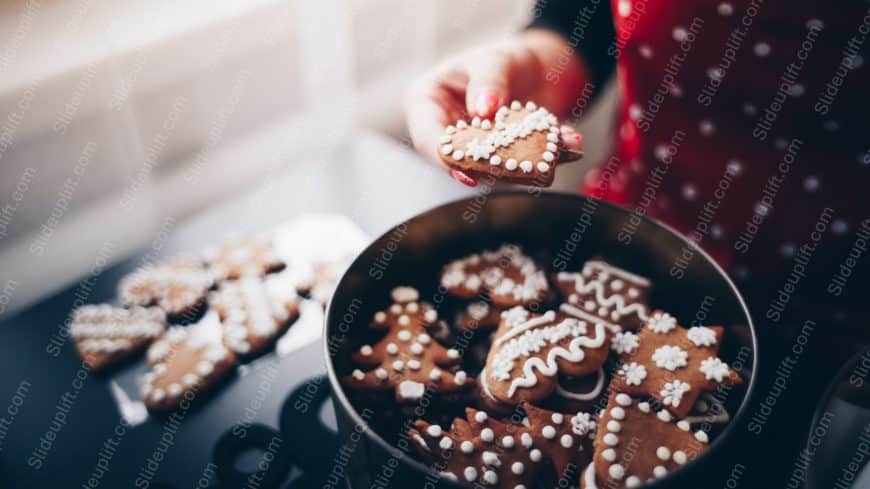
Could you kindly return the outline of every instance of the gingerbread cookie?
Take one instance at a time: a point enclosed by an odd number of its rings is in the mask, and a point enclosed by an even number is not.
[[[246,276],[252,276],[261,277],[269,273],[283,269],[285,265],[277,256],[270,240],[262,237],[247,237],[226,242],[220,246],[204,250],[203,256],[209,268],[214,271],[216,276],[222,279],[233,280]]]
[[[549,402],[553,405],[563,410],[573,410],[588,409],[592,408],[595,404],[606,392],[605,386],[607,382],[607,375],[602,367],[594,373],[588,375],[576,377],[572,376],[559,376],[553,395]]]
[[[164,310],[171,322],[192,322],[205,304],[208,292],[215,283],[214,273],[206,269],[200,261],[192,258],[180,257],[160,264],[144,266],[121,280],[118,291],[121,301],[128,306],[157,306]]]
[[[579,470],[592,460],[592,440],[595,434],[596,424],[593,416],[586,412],[578,412],[573,415],[548,410],[526,403],[522,405],[527,417],[527,429],[533,440],[533,445],[541,450],[545,458],[549,460],[555,473],[556,478],[561,480],[568,479],[573,483],[579,474]]]
[[[431,305],[419,301],[419,291],[410,287],[398,287],[392,290],[393,304],[386,310],[377,312],[370,326],[373,330],[385,331],[386,335],[373,345],[362,345],[352,357],[353,362],[360,367],[342,379],[342,383],[350,388],[373,391],[395,391],[396,400],[402,403],[413,402],[421,399],[426,391],[445,394],[464,392],[475,383],[463,370],[452,371],[461,363],[458,351],[446,348],[434,340],[426,330],[438,322],[438,314]]]
[[[558,273],[555,280],[558,288],[569,303],[610,323],[609,328],[615,332],[622,330],[638,330],[648,318],[647,302],[651,286],[650,280],[599,260],[590,260],[584,264],[583,270],[579,273]]]
[[[667,410],[656,411],[649,403],[637,400],[625,393],[613,392],[599,420],[593,462],[583,472],[581,479],[581,489],[595,489],[599,487],[638,487],[646,481],[663,477],[668,473],[700,455],[707,448],[708,440],[707,432],[701,431],[692,432],[689,423],[684,420],[676,421]]]
[[[533,487],[542,470],[548,465],[557,470],[559,478],[563,472],[557,468],[580,462],[584,457],[582,447],[588,444],[594,425],[583,418],[578,426],[582,431],[574,430],[573,415],[552,412],[531,406],[526,412],[529,417],[525,425],[499,421],[485,412],[466,408],[466,420],[455,419],[449,431],[420,419],[409,432],[411,439],[417,442],[415,446],[424,460],[437,468],[444,477],[465,482],[508,489],[527,488]],[[590,455],[585,455],[586,461]]]
[[[580,376],[596,373],[602,366],[609,355],[609,335],[603,321],[589,315],[568,304],[563,304],[558,312],[552,310],[542,314],[533,314],[519,306],[503,312],[501,324],[495,334],[486,364],[483,389],[497,400],[510,404],[517,404],[522,401],[533,402],[543,400],[555,390],[557,385],[557,374]]]
[[[75,310],[69,328],[70,333],[79,354],[87,365],[93,370],[98,372],[140,351],[156,337],[162,334],[165,328],[166,316],[162,309],[135,307],[127,309],[104,304],[102,305],[86,305]]]
[[[150,346],[147,352],[147,359],[152,369],[142,377],[141,397],[149,410],[159,412],[178,408],[184,400],[190,402],[231,373],[236,364],[235,356],[222,342],[222,328],[216,314],[210,312],[198,323],[185,327],[176,326],[171,328],[159,339]]]
[[[486,293],[493,305],[500,308],[507,308],[519,305],[527,306],[540,301],[545,297],[549,289],[548,283],[544,273],[531,258],[525,255],[517,245],[504,245],[497,250],[474,254],[452,262],[446,266],[442,272],[440,282],[450,294],[463,299],[470,299]]]
[[[485,301],[480,300],[471,302],[463,306],[453,323],[458,331],[488,331],[498,327],[503,309],[498,308],[491,305]]]
[[[440,140],[440,152],[442,161],[450,167],[472,174],[490,174],[507,181],[543,187],[550,186],[554,178],[556,165],[560,160],[561,147],[559,123],[555,116],[545,109],[537,107],[532,101],[523,106],[518,100],[499,108],[493,121],[474,118],[470,124],[461,119],[455,126],[448,126]],[[574,152],[570,154],[575,158],[580,156]]]
[[[619,353],[623,362],[613,380],[612,389],[632,395],[648,395],[655,399],[678,418],[684,418],[692,408],[701,393],[714,391],[723,383],[738,384],[742,382],[741,377],[717,356],[724,328],[720,326],[703,326],[686,329],[678,325],[675,318],[661,311],[655,311],[637,334],[624,332]]]
[[[299,317],[299,302],[294,283],[286,277],[276,274],[263,278],[256,276],[246,276],[237,281],[225,282],[210,297],[210,304],[218,313],[223,323],[225,344],[238,355],[251,355],[260,353],[271,346],[289,327]]]

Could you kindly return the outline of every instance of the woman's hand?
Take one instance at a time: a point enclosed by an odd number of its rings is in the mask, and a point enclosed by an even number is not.
[[[562,37],[547,31],[531,30],[505,41],[481,47],[458,55],[442,63],[421,77],[413,84],[406,97],[405,108],[407,123],[414,146],[424,157],[441,162],[438,154],[438,140],[447,125],[472,117],[491,118],[499,107],[515,99],[532,100],[557,114],[567,113],[585,78],[585,72],[579,59]],[[569,127],[563,126],[563,143],[568,149],[580,150],[581,137]],[[473,187],[477,181],[461,171],[451,169],[442,163],[455,179]],[[558,69],[559,76],[548,76],[548,71]]]

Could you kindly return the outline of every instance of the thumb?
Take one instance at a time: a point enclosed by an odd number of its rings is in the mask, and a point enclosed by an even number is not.
[[[467,65],[468,82],[466,90],[466,102],[468,113],[472,116],[490,118],[500,106],[506,103],[509,97],[510,75],[513,63],[509,55],[489,52],[484,58],[476,59]]]

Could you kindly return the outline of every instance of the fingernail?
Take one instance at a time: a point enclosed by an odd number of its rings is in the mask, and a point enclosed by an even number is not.
[[[498,95],[494,93],[491,92],[480,94],[477,98],[474,105],[475,112],[480,116],[485,117],[489,116],[495,109],[498,103]]]
[[[462,183],[470,187],[476,187],[477,183],[476,181],[467,175],[463,172],[458,170],[451,170],[450,174],[453,178]]]

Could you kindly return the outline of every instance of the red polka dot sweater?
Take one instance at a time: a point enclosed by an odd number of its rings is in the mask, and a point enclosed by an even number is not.
[[[760,316],[773,322],[811,296],[818,321],[847,322],[850,314],[867,310],[856,274],[870,259],[855,250],[870,241],[870,197],[865,189],[870,183],[870,98],[864,93],[870,84],[870,73],[864,63],[870,43],[870,3],[859,1],[827,2],[799,2],[779,0],[700,0],[685,2],[658,0],[613,0],[562,2],[539,2],[533,26],[554,29],[566,36],[590,68],[592,83],[600,87],[615,68],[621,99],[611,156],[588,175],[581,191],[620,204],[670,224],[711,253],[734,276]],[[842,281],[841,265],[856,257],[855,272]],[[793,290],[784,304],[775,304],[784,286]],[[807,275],[794,280],[796,270]],[[578,96],[578,107],[587,103]]]

